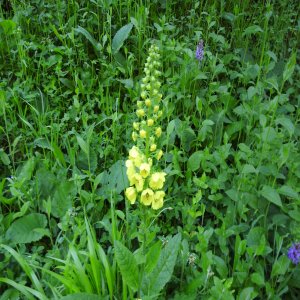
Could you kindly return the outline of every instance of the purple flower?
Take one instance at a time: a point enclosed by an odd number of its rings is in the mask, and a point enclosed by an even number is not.
[[[200,40],[200,41],[197,46],[196,52],[196,56],[195,54],[197,60],[202,61],[204,56],[204,49],[203,40]]]
[[[288,250],[288,251],[287,255],[290,260],[296,265],[300,262],[300,243],[295,243],[297,244],[293,244]]]

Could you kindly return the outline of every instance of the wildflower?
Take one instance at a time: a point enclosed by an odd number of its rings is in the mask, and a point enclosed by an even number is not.
[[[297,244],[293,244],[289,249],[287,255],[290,260],[296,265],[300,262],[300,243],[295,243]]]
[[[153,202],[154,196],[154,192],[150,189],[148,188],[144,190],[141,195],[141,201],[144,205],[149,206]]]
[[[140,137],[142,138],[146,138],[147,132],[144,130],[140,130],[139,134],[140,132]]]
[[[139,117],[143,117],[145,115],[145,111],[142,109],[138,109],[136,112],[137,116]]]
[[[201,41],[198,43],[195,56],[196,56],[196,58],[199,62],[203,60],[204,55],[204,51],[203,40],[199,40]]]
[[[165,192],[163,191],[157,191],[156,193],[155,191],[154,198],[152,204],[152,208],[155,210],[160,209],[163,205],[163,199],[165,195]]]
[[[149,127],[153,126],[154,122],[154,120],[152,119],[148,119],[147,122],[147,124]]]
[[[155,131],[155,135],[158,137],[160,137],[162,133],[162,131],[161,127],[157,127]]]
[[[194,265],[197,258],[196,254],[192,253],[190,253],[188,257],[188,264],[190,265]]]
[[[146,163],[142,163],[140,167],[140,175],[144,178],[145,178],[149,175],[150,171],[150,164]]]
[[[157,146],[156,144],[152,144],[150,147],[150,151],[152,152],[156,150]]]
[[[160,160],[161,156],[162,158],[163,152],[162,150],[161,150],[159,150],[156,156],[157,160]]]
[[[133,127],[135,130],[139,130],[139,123],[137,122],[133,122]]]
[[[156,104],[154,107],[154,112],[158,112],[159,108],[158,104],[157,106]]]
[[[144,180],[140,174],[136,173],[135,173],[132,178],[133,185],[135,185],[137,191],[139,192],[143,190],[144,182]]]
[[[133,141],[136,141],[137,139],[137,133],[136,132],[132,132],[132,135],[131,136]]]
[[[165,179],[166,173],[162,172],[157,172],[153,174],[152,173],[149,183],[149,185],[152,189],[157,190],[162,188],[165,181]]]
[[[125,194],[127,198],[130,202],[132,204],[134,204],[136,200],[137,195],[136,191],[134,187],[130,187],[126,189]]]
[[[145,105],[148,107],[152,106],[151,105],[151,100],[150,99],[146,99],[145,101]]]

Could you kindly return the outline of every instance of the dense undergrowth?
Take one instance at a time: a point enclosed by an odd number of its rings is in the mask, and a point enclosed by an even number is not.
[[[300,240],[300,95],[299,38],[300,25],[298,1],[158,1],[107,0],[103,1],[1,1],[0,26],[0,299],[135,299],[300,299],[300,268],[288,259],[288,249]],[[141,99],[141,87],[148,50],[152,44],[158,45],[160,55],[162,106],[160,146],[164,153],[159,162],[161,170],[166,173],[164,206],[159,211],[126,201],[124,191],[129,187],[125,162],[134,143],[131,138],[137,102]],[[199,62],[195,56],[196,48],[201,38],[204,43],[204,58]]]

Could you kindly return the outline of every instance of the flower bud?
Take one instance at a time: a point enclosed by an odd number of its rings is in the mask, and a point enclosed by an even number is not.
[[[156,144],[152,144],[150,147],[150,151],[152,152],[156,150],[157,146]]]
[[[158,112],[159,108],[159,106],[157,105],[154,106],[154,111],[155,113]]]
[[[154,120],[152,119],[148,119],[147,122],[147,124],[149,127],[153,126],[154,122]]]
[[[146,138],[147,134],[148,133],[144,130],[140,130],[140,133],[139,131],[140,135],[141,138]]]
[[[158,137],[160,137],[162,133],[162,131],[161,127],[157,127],[155,131],[155,135]]]
[[[138,109],[136,112],[137,116],[139,117],[143,117],[145,115],[145,111],[142,109]]]
[[[151,105],[151,100],[150,99],[146,99],[145,101],[145,105],[148,107],[152,106]]]

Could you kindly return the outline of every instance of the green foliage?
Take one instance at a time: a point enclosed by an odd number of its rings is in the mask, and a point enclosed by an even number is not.
[[[75,299],[79,298],[126,299],[299,299],[299,265],[293,265],[287,257],[288,248],[300,239],[300,209],[299,96],[300,92],[299,41],[299,5],[297,1],[199,1],[41,1],[1,1],[0,13],[0,299]],[[140,100],[140,85],[149,46],[154,41],[159,46],[161,55],[163,107],[163,167],[167,175],[165,185],[165,209],[153,215],[134,208],[124,200],[124,190],[128,185],[125,163],[128,150],[132,145],[130,134],[136,100]],[[201,38],[204,42],[204,59],[199,63],[195,58],[195,48]]]

